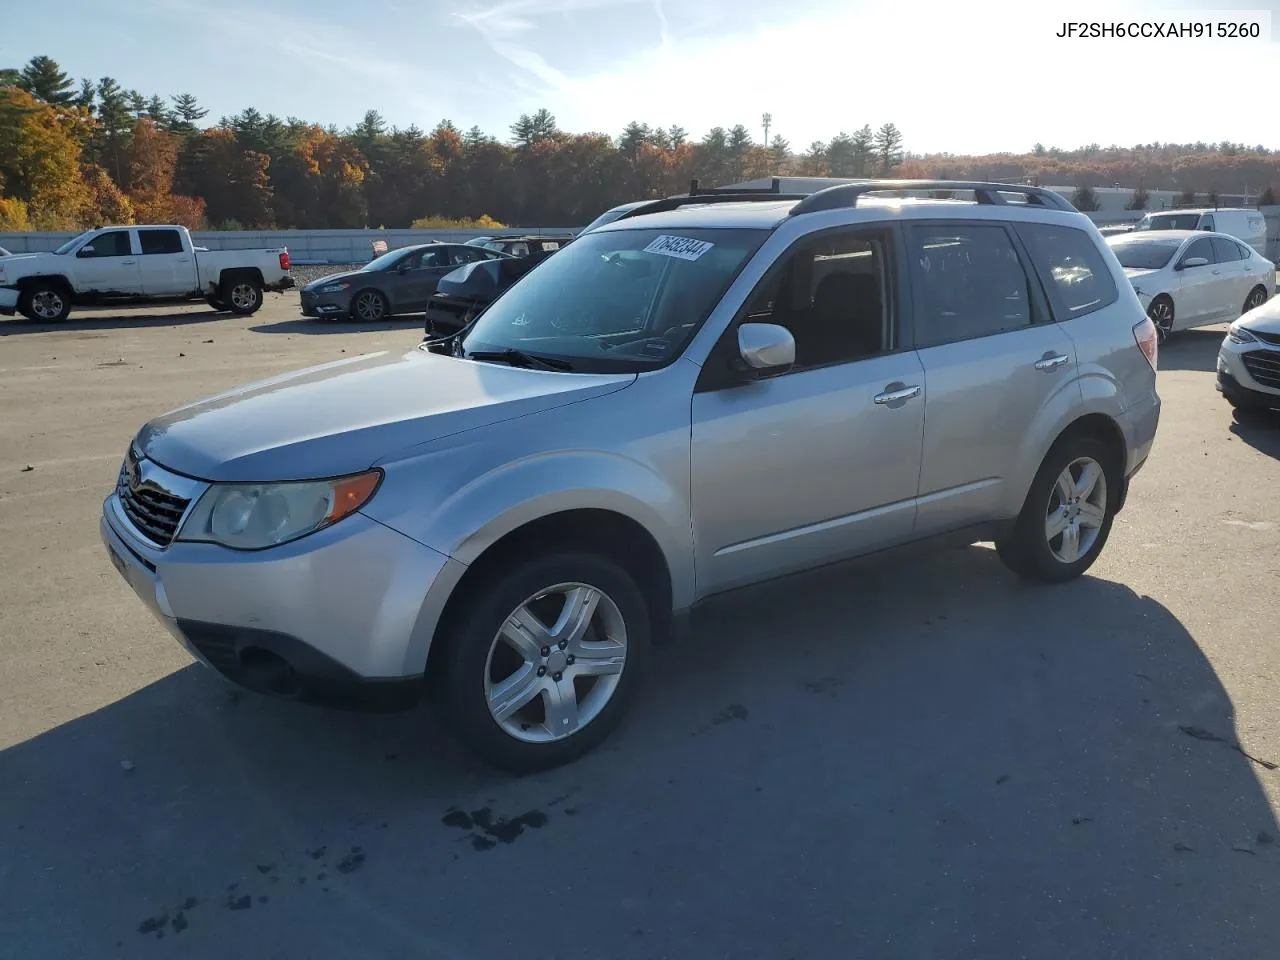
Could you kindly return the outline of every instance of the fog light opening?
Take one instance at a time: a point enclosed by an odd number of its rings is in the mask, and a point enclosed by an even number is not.
[[[239,655],[246,685],[265,693],[283,697],[297,697],[301,691],[301,686],[297,673],[289,663],[277,654],[258,647],[246,647],[240,651]]]

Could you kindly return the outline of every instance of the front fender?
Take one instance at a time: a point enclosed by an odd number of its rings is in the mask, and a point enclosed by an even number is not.
[[[473,480],[443,500],[432,513],[432,522],[421,541],[469,566],[502,537],[528,523],[555,513],[581,509],[598,509],[616,512],[640,524],[656,540],[671,573],[673,606],[678,610],[692,603],[694,586],[692,527],[687,496],[647,465],[619,453],[599,451],[565,451],[539,454],[502,465]]]

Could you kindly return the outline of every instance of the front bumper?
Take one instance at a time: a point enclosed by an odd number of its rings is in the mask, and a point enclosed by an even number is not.
[[[113,564],[146,606],[193,657],[243,687],[274,696],[348,708],[383,710],[409,706],[420,693],[427,651],[438,613],[462,565],[361,514],[289,544],[255,552],[235,551],[215,545],[177,542],[161,550],[138,538],[113,492],[104,502],[100,531]]]
[[[1241,404],[1261,407],[1280,406],[1280,344],[1262,343],[1236,343],[1225,337],[1218,353],[1216,388],[1227,397]]]
[[[348,290],[333,294],[322,295],[304,289],[301,293],[301,313],[305,316],[319,318],[346,317],[350,311],[350,299]]]
[[[20,292],[16,288],[4,287],[0,287],[0,314],[11,316],[15,314]]]

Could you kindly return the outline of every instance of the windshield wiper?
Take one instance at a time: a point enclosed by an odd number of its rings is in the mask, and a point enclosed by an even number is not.
[[[501,350],[464,352],[464,359],[482,361],[503,362],[513,366],[564,372],[573,370],[572,365],[567,361],[528,354],[512,348],[506,348]]]

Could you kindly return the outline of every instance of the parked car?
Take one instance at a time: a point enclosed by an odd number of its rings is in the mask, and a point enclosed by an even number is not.
[[[1197,230],[1223,233],[1241,240],[1264,258],[1267,254],[1267,230],[1265,216],[1256,209],[1236,208],[1217,209],[1187,209],[1148,213],[1132,227],[1135,232],[1176,230]]]
[[[581,236],[609,223],[613,222],[628,213],[651,202],[642,200],[618,205],[604,212],[579,232],[576,236]]]
[[[1103,226],[1099,227],[1099,233],[1105,237],[1119,234],[1130,233],[1134,228],[1134,224],[1116,224]]]
[[[432,339],[457,333],[501,294],[536,265],[539,260],[504,256],[500,258],[468,264],[458,268],[441,278],[424,311],[424,339]]]
[[[1220,347],[1217,364],[1216,388],[1233,407],[1245,409],[1280,408],[1280,300],[1271,300],[1233,321]]]
[[[1054,193],[1024,186],[1027,203],[1003,203],[1008,185],[930,182],[931,189],[971,190],[977,202],[875,200],[898,182],[838,185],[803,199],[702,203],[621,219],[579,238],[514,284],[463,335],[406,353],[345,358],[183,407],[142,426],[104,503],[101,530],[111,560],[145,604],[195,657],[239,684],[281,697],[387,706],[429,695],[454,730],[489,763],[523,772],[567,762],[606,738],[636,696],[653,642],[675,642],[696,603],[737,587],[910,543],[996,541],[1000,558],[1022,577],[1053,584],[1079,577],[1098,557],[1157,433],[1156,333],[1118,263],[1087,219]]]
[[[521,236],[511,237],[491,238],[483,244],[483,248],[520,258],[531,258],[537,262],[557,252],[573,240],[573,236],[546,237]]]
[[[1175,331],[1231,320],[1267,301],[1275,292],[1275,265],[1244,244],[1227,235],[1193,230],[1139,231],[1106,239],[1163,339]]]
[[[390,316],[423,310],[434,292],[439,279],[461,265],[499,258],[499,253],[464,244],[431,242],[396,249],[376,258],[358,270],[325,276],[305,285],[301,291],[300,309],[304,316],[319,318],[349,318],[364,322],[376,322]]]
[[[475,237],[465,241],[465,245],[481,246],[495,239],[494,237],[484,236]]]
[[[73,306],[117,302],[179,302],[205,299],[213,308],[249,316],[261,307],[263,290],[280,291],[294,286],[287,247],[212,251],[194,246],[187,228],[171,224],[99,228],[84,232],[52,251],[9,256],[0,261],[0,313],[12,315],[16,310],[29,320],[49,322],[65,320]]]

